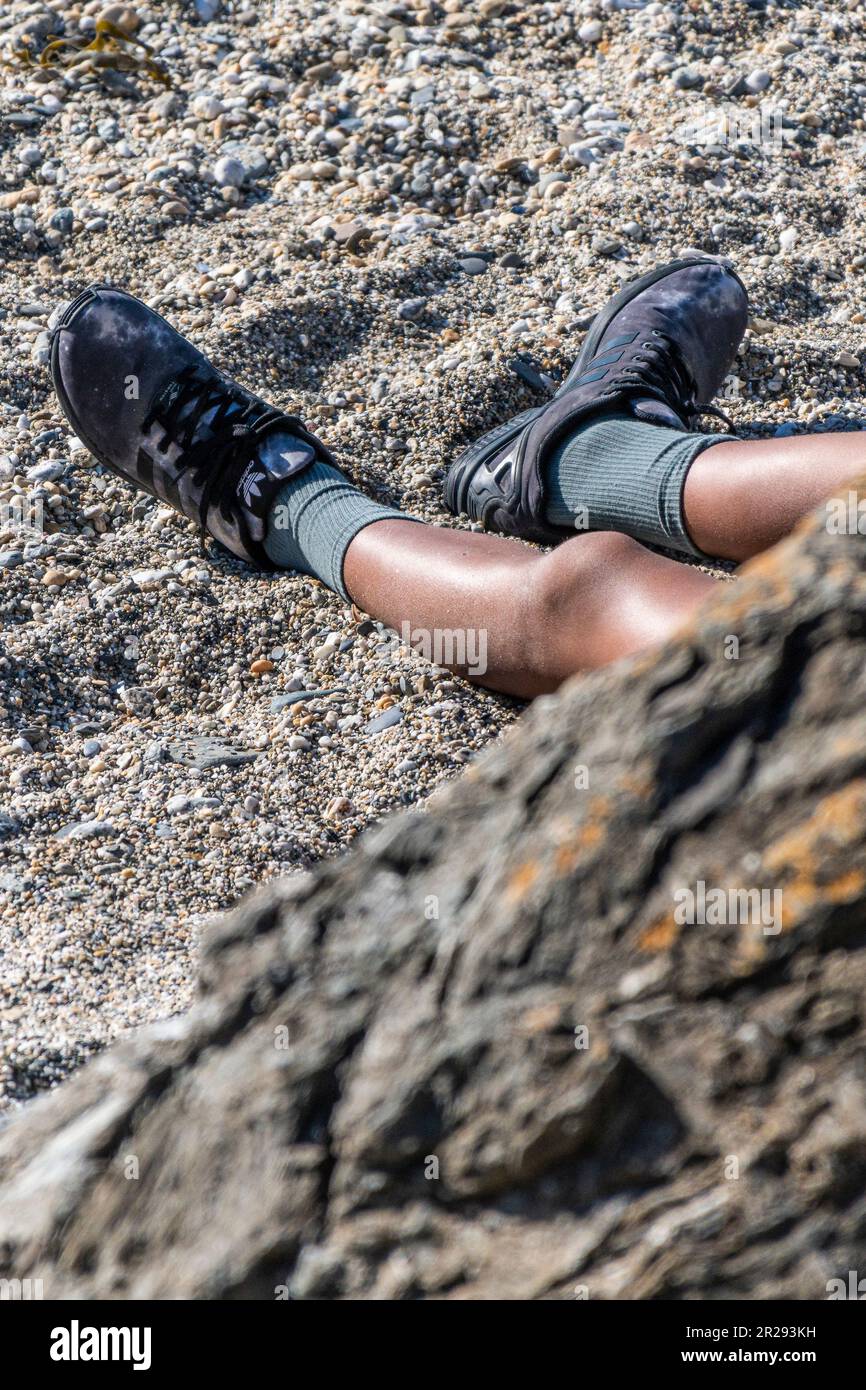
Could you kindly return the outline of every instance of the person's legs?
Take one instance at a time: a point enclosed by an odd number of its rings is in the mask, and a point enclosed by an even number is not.
[[[552,538],[570,538],[547,556],[495,536],[426,527],[370,500],[339,472],[327,448],[296,419],[274,409],[219,372],[149,307],[120,291],[93,286],[65,309],[52,337],[51,368],[61,403],[77,434],[104,464],[197,522],[242,559],[306,570],[397,630],[426,633],[435,660],[500,690],[526,697],[553,689],[568,676],[658,643],[673,634],[712,588],[711,578],[647,550],[623,531],[740,560],[780,538],[800,516],[864,467],[860,435],[713,445],[683,429],[660,428],[659,406],[672,415],[659,382],[685,383],[684,350],[698,362],[700,349],[645,324],[628,342],[645,331],[645,370],[639,353],[623,378],[622,391],[651,393],[631,402],[634,412],[652,413],[655,423],[573,421],[572,440],[550,466],[561,469],[560,489],[549,487],[552,503],[565,509]],[[581,501],[597,469],[607,480],[588,509],[591,531],[571,537],[570,508]],[[618,503],[617,447],[628,427],[628,461],[635,506]],[[526,493],[525,508],[505,521],[536,523],[545,499],[543,485]],[[733,305],[723,359],[729,357],[743,305]],[[458,641],[469,634],[484,635],[483,671],[479,642]],[[620,352],[617,338],[606,346],[605,361]],[[132,372],[139,389],[131,396],[123,389]],[[546,451],[528,439],[540,467]],[[718,277],[715,270],[689,268],[688,274]],[[691,461],[694,440],[705,450]]]
[[[384,521],[362,530],[348,547],[343,570],[346,587],[357,604],[400,632],[405,623],[422,630],[484,630],[489,667],[479,683],[527,697],[553,689],[572,673],[589,669],[665,640],[712,590],[715,582],[704,573],[653,553],[625,535],[605,531],[578,535],[545,556],[499,537]],[[700,452],[685,477],[684,518],[691,539],[700,551],[740,562],[776,543],[821,501],[842,490],[866,465],[866,432],[722,443]]]
[[[61,404],[76,433],[102,463],[196,522],[238,557],[262,565],[279,565],[308,572],[398,631],[426,632],[432,659],[496,688],[524,697],[551,690],[568,676],[663,640],[695,608],[712,581],[653,554],[624,536],[585,534],[546,556],[513,541],[425,526],[371,500],[340,472],[328,450],[297,418],[278,411],[224,375],[146,304],[119,290],[94,285],[63,310],[51,339],[51,371]],[[138,388],[131,394],[123,388],[131,376]]]
[[[683,497],[685,524],[694,544],[705,553],[740,562],[764,550],[788,534],[804,515],[846,486],[866,468],[866,432],[849,432],[760,440],[725,442],[707,448],[694,460],[686,476]]]
[[[605,531],[578,536],[545,555],[509,539],[388,519],[364,527],[350,543],[343,567],[344,584],[356,605],[399,633],[413,632],[427,650],[456,649],[470,654],[469,661],[434,659],[485,686],[524,698],[555,690],[567,677],[660,643],[673,634],[714,587],[715,581],[704,573],[654,553],[626,536]],[[484,671],[477,670],[479,650],[484,654]]]

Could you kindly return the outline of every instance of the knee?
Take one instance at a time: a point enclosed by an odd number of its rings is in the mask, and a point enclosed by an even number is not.
[[[535,620],[545,626],[558,621],[566,614],[573,618],[576,609],[591,609],[598,597],[614,583],[621,583],[646,552],[638,541],[618,532],[590,532],[568,541],[544,557],[538,567],[532,598]]]
[[[530,667],[546,672],[564,639],[569,650],[573,650],[577,633],[582,632],[587,640],[610,620],[623,585],[628,586],[636,564],[647,553],[637,541],[620,533],[594,532],[575,537],[540,559],[525,595],[525,647]]]

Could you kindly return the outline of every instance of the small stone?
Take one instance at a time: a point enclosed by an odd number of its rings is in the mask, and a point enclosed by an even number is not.
[[[245,181],[246,175],[246,169],[241,161],[231,156],[224,156],[217,160],[213,170],[215,182],[222,188],[231,187],[239,189]]]
[[[583,43],[590,44],[595,44],[601,39],[603,28],[601,21],[596,19],[590,19],[583,23],[578,30],[578,36]]]
[[[849,369],[855,369],[860,367],[860,359],[851,353],[843,350],[838,353],[834,360],[833,365]]]
[[[603,235],[598,235],[592,239],[591,245],[591,249],[594,254],[609,257],[615,256],[622,248],[622,244],[619,240]]]
[[[364,732],[368,734],[377,734],[401,722],[403,716],[403,712],[400,706],[395,704],[386,709],[383,713],[370,720],[364,727]]]
[[[276,696],[271,700],[270,706],[271,712],[275,713],[284,708],[316,698],[320,698],[335,693],[332,689],[322,688],[309,690],[298,690]]]
[[[194,114],[204,120],[214,120],[224,112],[225,108],[222,102],[215,94],[208,92],[202,92],[195,96],[191,104],[191,108]]]
[[[312,746],[308,740],[301,735],[295,734],[288,739],[288,747],[290,751],[309,751]]]
[[[560,179],[554,179],[544,188],[543,198],[545,202],[549,202],[561,196],[566,190],[568,186],[566,182]]]
[[[484,274],[489,268],[488,262],[480,257],[468,256],[470,257],[461,258],[458,262],[459,267],[467,274],[473,276]]]
[[[767,71],[762,69],[755,69],[746,76],[745,81],[745,87],[751,93],[756,94],[765,90],[770,85],[771,77]]]
[[[115,833],[114,827],[111,822],[94,819],[86,821],[75,822],[61,828],[55,835],[55,839],[86,839],[111,835]]]
[[[110,4],[102,9],[97,16],[97,23],[104,21],[124,30],[128,33],[133,33],[138,29],[140,22],[139,16],[133,7],[122,4]]]
[[[258,675],[267,674],[275,670],[275,663],[267,658],[260,658],[252,662],[249,668],[251,674]]]
[[[314,64],[305,69],[304,76],[306,80],[315,82],[324,81],[333,76],[336,70],[332,62],[325,61],[320,63]]]
[[[219,766],[237,767],[253,760],[258,756],[256,752],[239,748],[235,745],[224,740],[204,735],[169,743],[165,746],[170,761],[204,771]]]
[[[798,233],[795,228],[790,227],[785,229],[780,233],[779,240],[781,250],[786,253],[792,251],[798,239]]]
[[[414,298],[403,301],[398,307],[398,317],[405,320],[412,321],[417,320],[425,311],[427,304],[426,298]]]
[[[49,482],[54,481],[62,477],[65,471],[65,466],[63,462],[51,460],[28,468],[26,472],[27,480],[35,482]]]
[[[129,576],[136,587],[143,591],[150,591],[158,588],[165,582],[176,577],[174,570],[167,569],[163,570],[147,569],[133,570]]]
[[[53,568],[45,571],[42,578],[43,585],[51,587],[60,587],[69,582],[70,577],[64,570]]]

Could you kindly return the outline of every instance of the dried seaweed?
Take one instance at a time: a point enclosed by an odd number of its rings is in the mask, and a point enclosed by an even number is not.
[[[50,36],[37,59],[34,52],[25,47],[13,51],[12,56],[24,65],[38,65],[44,68],[64,67],[68,70],[106,69],[142,73],[167,86],[171,86],[171,77],[167,70],[156,58],[153,50],[149,45],[108,20],[101,19],[97,21],[93,39],[87,44],[73,38]]]

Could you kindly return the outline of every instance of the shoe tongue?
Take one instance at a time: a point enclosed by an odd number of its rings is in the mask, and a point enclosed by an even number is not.
[[[637,419],[651,424],[662,425],[683,432],[686,428],[682,420],[666,403],[653,398],[640,398],[631,400],[630,405],[633,416]]]
[[[247,510],[260,517],[266,517],[272,504],[274,496],[281,485],[308,467],[316,458],[315,447],[287,431],[276,430],[264,437],[256,453],[239,478],[236,488],[237,494]]]

